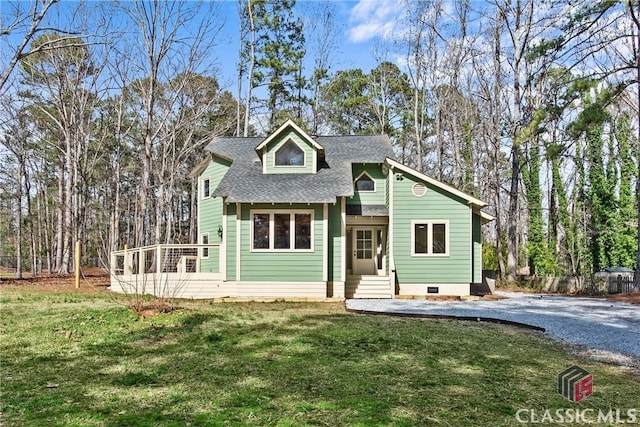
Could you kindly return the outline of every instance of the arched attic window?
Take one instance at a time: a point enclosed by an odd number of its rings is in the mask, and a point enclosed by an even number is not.
[[[375,181],[364,171],[355,181],[356,191],[361,192],[375,192]]]
[[[304,166],[305,162],[305,153],[292,139],[288,139],[275,153],[275,166]]]

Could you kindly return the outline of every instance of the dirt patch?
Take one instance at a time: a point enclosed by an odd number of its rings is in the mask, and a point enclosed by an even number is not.
[[[615,302],[623,302],[633,304],[640,305],[640,292],[634,292],[627,294],[618,294],[596,295],[575,294],[557,293],[552,293],[550,294],[578,297],[589,298],[606,299]],[[525,293],[550,293],[540,289],[537,289],[513,286],[502,286],[496,289],[499,291],[518,292]]]
[[[627,294],[619,294],[607,295],[605,298],[608,300],[616,302],[624,302],[632,304],[640,305],[640,292],[635,292]]]
[[[71,275],[44,274],[33,278],[29,277],[20,279],[8,278],[0,278],[0,289],[18,287],[36,291],[53,292],[60,291],[71,292],[95,293],[103,291],[109,286],[110,276],[101,269],[97,268],[83,270],[80,277],[79,288],[75,289],[75,277]]]

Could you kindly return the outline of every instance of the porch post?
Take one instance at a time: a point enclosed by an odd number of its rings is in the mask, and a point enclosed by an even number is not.
[[[345,197],[340,197],[340,272],[339,276],[334,275],[333,286],[333,298],[345,298],[346,274],[346,218]]]
[[[395,181],[393,172],[394,168],[393,165],[389,165],[389,172],[387,176],[389,184],[389,214],[388,235],[389,245],[388,249],[389,263],[389,282],[391,298],[395,298],[395,291],[396,273],[395,268],[394,245],[394,181]]]
[[[241,203],[237,202],[236,205],[236,280],[238,283],[241,279],[241,246],[242,242],[241,237],[242,239],[241,230],[242,226],[241,219],[241,207],[242,209]]]
[[[162,245],[158,244],[155,249],[156,253],[156,274],[161,274],[162,272],[162,262],[161,257],[162,253],[161,246]]]
[[[123,275],[126,274],[130,274],[129,267],[129,261],[128,246],[125,244],[123,252],[124,256],[123,265]]]
[[[219,248],[219,273],[221,274],[223,282],[227,280],[226,271],[226,246],[228,227],[227,220],[228,222],[227,213],[227,205],[226,201],[223,201],[222,228],[223,232],[222,237]]]
[[[138,273],[141,274],[146,274],[146,251],[140,249],[139,256],[139,265],[138,269],[139,269]]]
[[[322,211],[323,219],[322,217],[323,237],[322,249],[323,251],[323,266],[322,281],[326,284],[328,280],[328,244],[328,223],[328,204],[324,202]]]

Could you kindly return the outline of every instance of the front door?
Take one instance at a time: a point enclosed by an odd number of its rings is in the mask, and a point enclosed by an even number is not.
[[[353,258],[352,267],[354,275],[372,275],[376,273],[375,250],[375,236],[373,227],[354,227],[352,235],[353,237]]]

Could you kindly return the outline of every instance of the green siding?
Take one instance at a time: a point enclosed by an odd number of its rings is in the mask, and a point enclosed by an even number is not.
[[[275,173],[285,173],[289,174],[306,173],[315,173],[316,171],[313,167],[313,156],[315,150],[313,146],[303,138],[295,131],[291,131],[276,138],[267,145],[266,150],[266,172],[270,174]],[[290,137],[305,153],[305,164],[303,167],[281,166],[275,166],[275,154],[279,147],[286,142]]]
[[[219,247],[208,248],[208,258],[200,258],[200,272],[207,273],[215,273],[219,272],[219,262],[220,254]]]
[[[237,280],[236,275],[236,229],[237,231],[236,222],[236,204],[227,204],[227,226],[225,231],[226,233],[226,280],[232,281]]]
[[[375,192],[358,192],[356,191],[353,197],[347,199],[347,204],[354,205],[384,205],[385,203],[387,188],[387,183],[386,178],[382,172],[382,168],[380,164],[352,164],[353,183],[365,171],[375,182]]]
[[[412,194],[412,185],[419,181],[408,174],[404,174],[404,179],[394,181],[393,201],[394,257],[398,283],[417,284],[437,283],[441,284],[454,283],[471,283],[471,220],[470,209],[465,200],[449,194],[427,183],[427,193],[422,197],[417,197]],[[411,256],[411,226],[412,220],[449,220],[449,255],[445,257]],[[390,179],[394,179],[394,175],[390,173]]]
[[[212,193],[228,170],[229,166],[228,162],[218,158],[214,158],[200,176],[198,192],[199,198],[199,219],[198,242],[200,242],[202,234],[209,233],[209,244],[219,244],[223,241],[218,234],[218,228],[223,225],[222,217],[223,213],[223,202],[221,198],[211,196],[207,198],[203,198],[202,190],[203,180],[209,177],[210,185],[210,192]],[[211,248],[207,259],[201,259],[200,272],[219,272],[219,250]]]
[[[328,281],[341,281],[341,252],[342,248],[341,229],[341,205],[339,200],[338,202],[329,206],[328,214],[329,216],[329,242],[328,246],[329,254],[329,258]]]
[[[270,204],[258,204],[250,205],[242,204],[242,232],[240,265],[241,269],[241,281],[251,281],[255,282],[268,281],[297,282],[320,282],[323,278],[323,227],[322,218],[323,212],[322,205],[314,205],[298,204],[274,206]],[[278,210],[279,207],[282,211],[293,210],[314,210],[314,229],[313,233],[314,245],[314,252],[298,252],[294,251],[280,252],[250,252],[250,229],[251,225],[250,216],[250,210]]]
[[[482,283],[482,242],[481,219],[480,215],[473,214],[473,219],[473,283]]]

